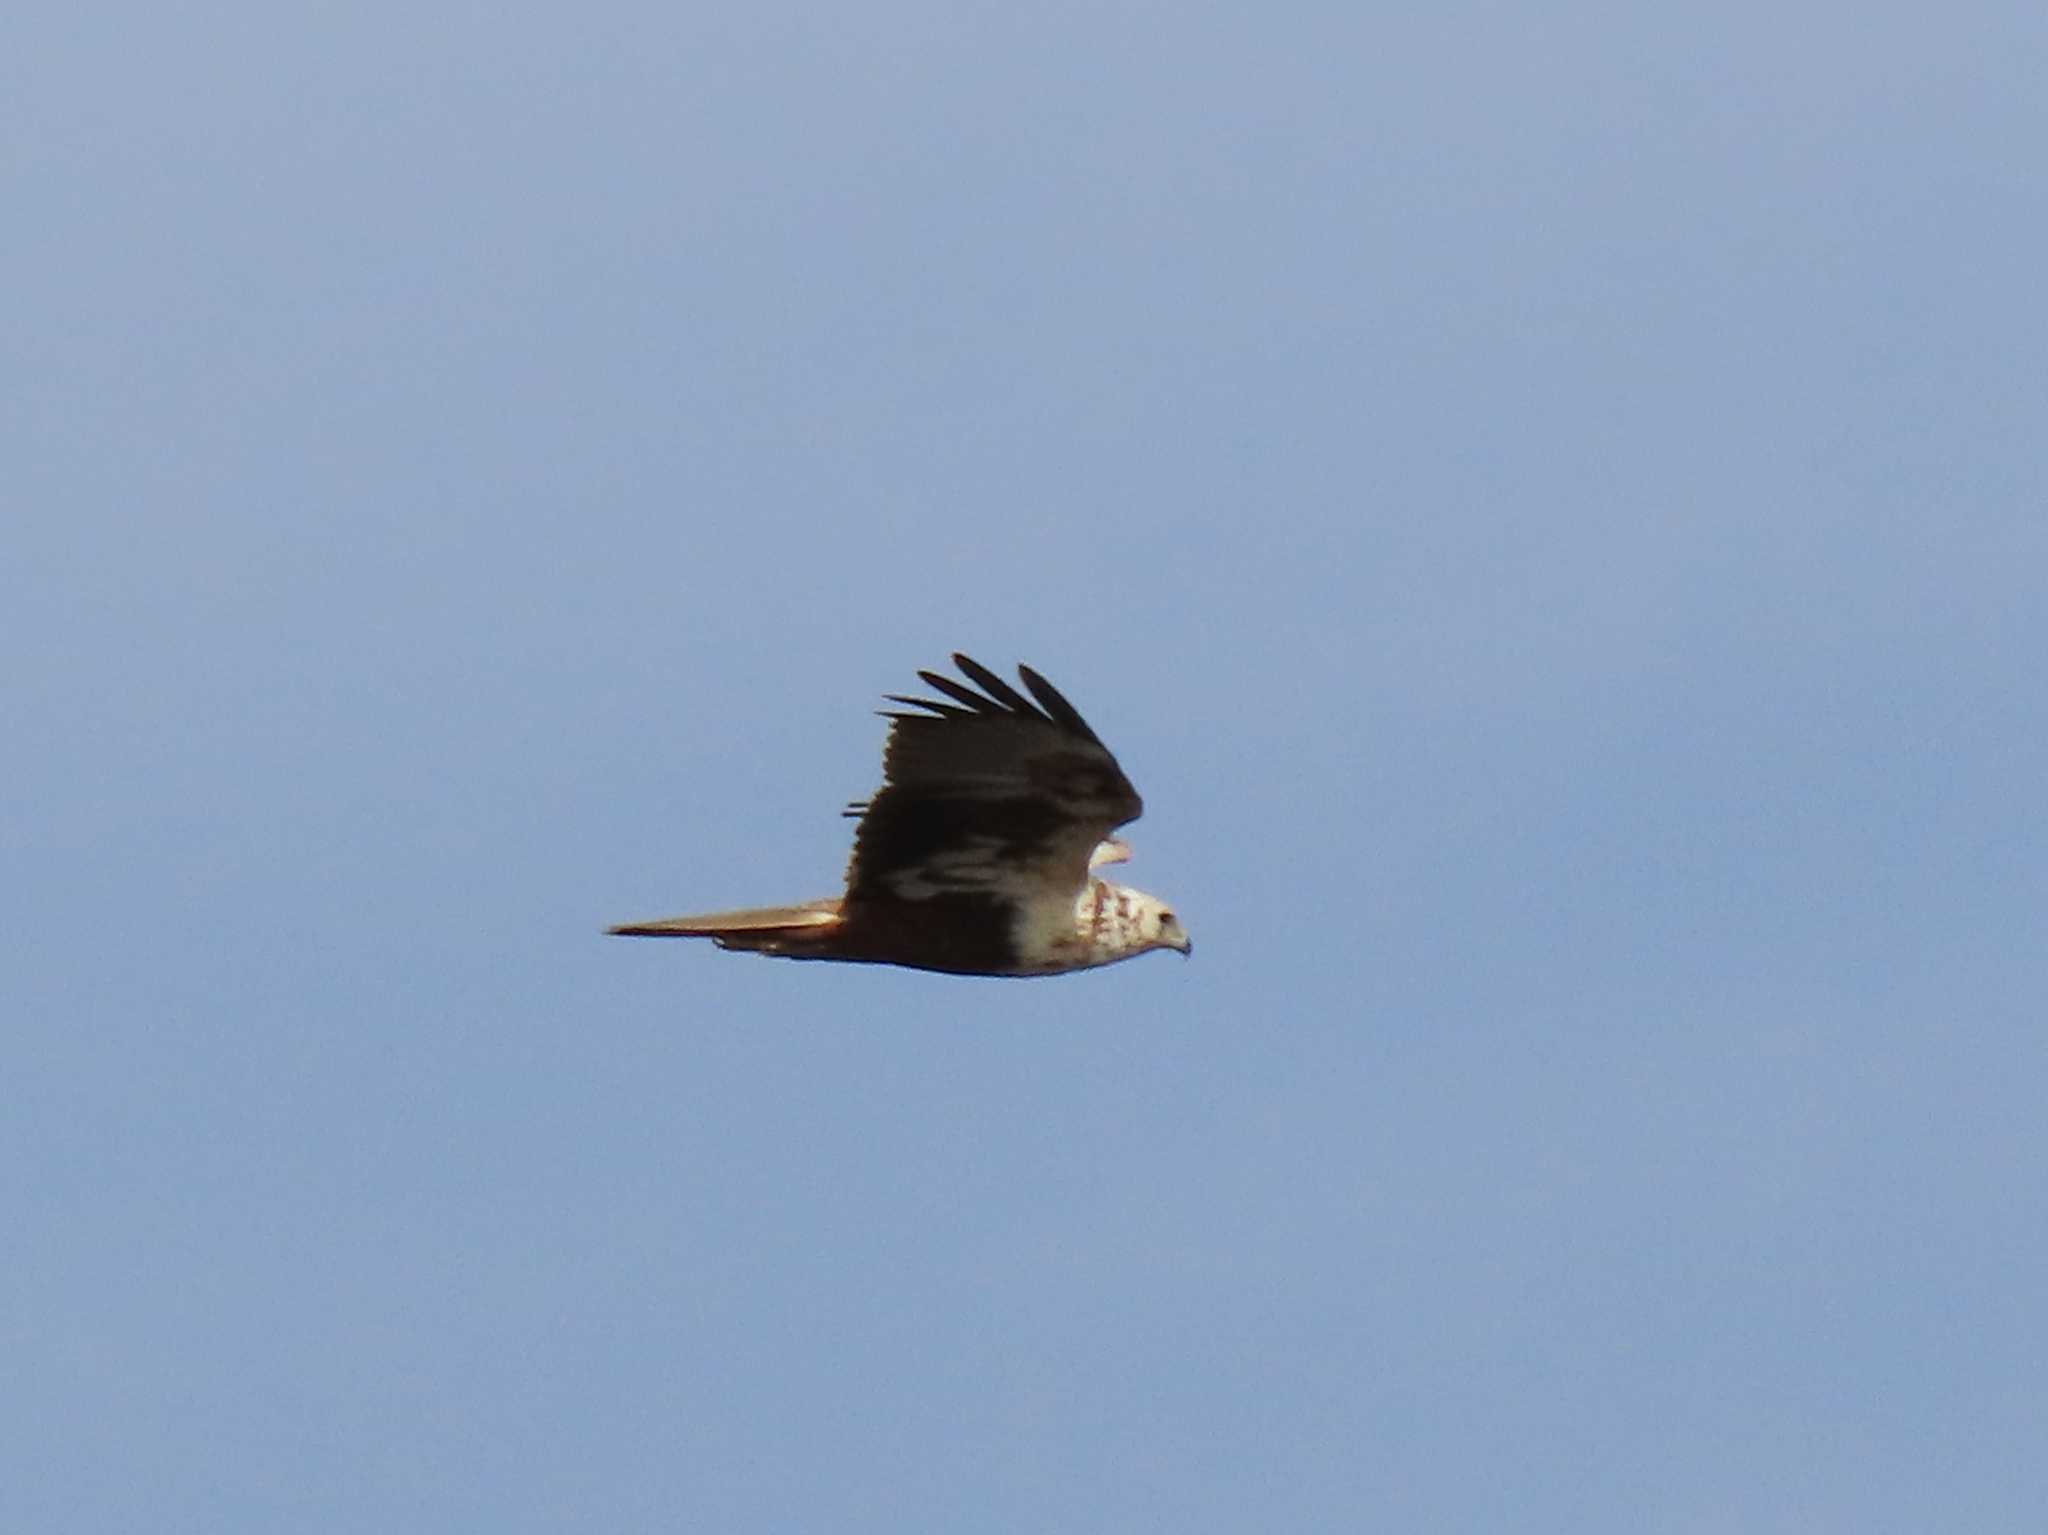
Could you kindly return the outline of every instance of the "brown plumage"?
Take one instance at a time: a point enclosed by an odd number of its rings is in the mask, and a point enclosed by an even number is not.
[[[883,711],[892,722],[884,756],[884,785],[871,800],[848,808],[860,822],[842,896],[787,906],[739,910],[624,925],[610,930],[620,935],[710,937],[722,947],[785,957],[891,964],[962,974],[1031,975],[1093,967],[1157,948],[1192,948],[1175,915],[1153,897],[1093,877],[1092,869],[1130,854],[1108,833],[1142,813],[1142,801],[1106,747],[1065,697],[1029,667],[1018,667],[1028,697],[980,664],[958,653],[952,659],[974,688],[930,670],[918,676],[946,701],[889,695],[905,709]]]

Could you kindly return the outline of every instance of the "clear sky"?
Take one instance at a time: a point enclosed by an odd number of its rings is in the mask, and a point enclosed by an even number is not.
[[[34,6],[0,62],[3,710],[0,1526],[17,1531],[1543,1531],[1640,1535],[2037,1529],[2048,1501],[2048,715],[2046,11],[2031,3],[1950,6],[621,4],[567,7]],[[1175,901],[1197,951],[1031,983],[794,964],[600,936],[610,921],[832,894],[883,734],[872,708],[952,650],[1043,669],[1092,720],[1149,801],[1128,878]]]

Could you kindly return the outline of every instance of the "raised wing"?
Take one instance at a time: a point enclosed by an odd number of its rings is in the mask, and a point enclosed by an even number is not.
[[[1143,802],[1108,750],[1066,698],[1029,667],[1018,667],[1029,698],[966,655],[954,654],[954,664],[981,691],[929,670],[918,675],[947,701],[890,695],[907,710],[883,712],[893,721],[884,756],[884,786],[870,802],[849,809],[861,818],[847,880],[847,907],[867,901],[925,901],[948,895],[982,895],[1019,903],[1076,896],[1087,881],[1092,855],[1113,829],[1140,816]]]

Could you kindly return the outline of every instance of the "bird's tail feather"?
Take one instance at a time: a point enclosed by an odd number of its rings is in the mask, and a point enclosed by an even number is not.
[[[611,935],[666,937],[711,937],[725,947],[754,948],[771,945],[782,938],[815,933],[836,926],[840,920],[840,899],[832,898],[788,906],[744,909],[708,914],[683,916],[618,925],[607,930]]]

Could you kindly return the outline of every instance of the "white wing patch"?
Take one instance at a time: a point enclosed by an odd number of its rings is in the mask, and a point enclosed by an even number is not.
[[[993,837],[970,837],[923,861],[894,870],[883,879],[884,886],[899,899],[914,901],[961,893],[1013,894],[1024,873],[1012,859],[1004,857],[1003,844]]]
[[[1020,965],[1027,970],[1059,970],[1093,963],[1079,956],[1104,884],[1092,880],[1076,899],[1061,892],[1041,893],[1037,899],[1017,902],[1011,918],[1011,940]]]

